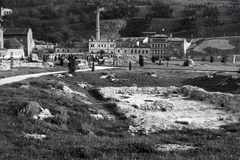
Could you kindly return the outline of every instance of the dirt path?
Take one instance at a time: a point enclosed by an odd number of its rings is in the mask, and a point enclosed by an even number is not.
[[[2,79],[0,79],[0,85],[9,84],[9,83],[18,82],[24,80],[28,78],[33,78],[43,76],[49,75],[56,74],[66,73],[68,71],[59,71],[55,72],[49,72],[41,73],[29,74],[16,76],[4,78]],[[97,70],[112,69],[113,67],[97,66],[96,65],[95,70]],[[76,72],[80,72],[89,71],[92,69],[89,69],[85,70],[76,70]]]

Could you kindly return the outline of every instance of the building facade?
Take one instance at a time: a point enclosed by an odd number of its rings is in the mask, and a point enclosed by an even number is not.
[[[114,39],[94,39],[93,37],[89,40],[88,44],[89,52],[89,54],[97,56],[101,54],[102,56],[113,57],[115,52],[116,42]]]
[[[0,49],[3,49],[4,47],[3,33],[3,29],[0,25]]]
[[[156,56],[163,59],[173,57],[179,58],[183,58],[186,54],[186,51],[189,46],[190,46],[191,42],[186,42],[188,41],[184,38],[173,38],[170,34],[169,36],[161,34],[162,35],[154,35],[149,37],[150,51],[152,56]]]
[[[27,57],[29,57],[32,52],[33,48],[35,47],[35,43],[34,43],[32,30],[30,28],[26,29],[27,28],[20,28],[22,29],[16,28],[18,29],[6,29],[3,34],[4,38],[15,38],[24,45],[24,54],[25,52],[24,56]]]

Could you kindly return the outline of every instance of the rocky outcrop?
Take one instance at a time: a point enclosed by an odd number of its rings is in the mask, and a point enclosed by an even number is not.
[[[51,112],[47,109],[43,109],[39,104],[40,103],[34,102],[29,102],[27,106],[18,111],[18,115],[20,115],[28,117],[35,119],[44,120],[42,119],[51,118],[55,117],[50,113]]]
[[[229,93],[213,92],[209,92],[201,88],[193,86],[188,85],[181,87],[176,87],[172,86],[168,87],[136,87],[138,86],[130,87],[111,87],[111,94],[108,87],[102,88],[99,91],[101,95],[106,98],[112,97],[113,99],[115,94],[131,95],[136,94],[157,94],[162,95],[169,98],[170,97],[180,95],[187,97],[194,100],[209,102],[209,103],[222,107],[227,107],[232,108],[238,106],[240,106],[240,95],[234,95]],[[144,107],[148,108],[147,106]],[[151,107],[153,106],[148,106]]]
[[[223,107],[227,107],[231,108],[233,107],[240,106],[240,95],[234,95],[229,93],[213,92],[209,92],[203,89],[198,87],[190,86],[186,85],[188,86],[182,86],[180,90],[183,95],[195,100],[201,101],[205,101],[218,106]]]

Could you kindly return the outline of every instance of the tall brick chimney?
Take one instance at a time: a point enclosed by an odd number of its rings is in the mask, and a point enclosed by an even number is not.
[[[96,39],[99,40],[100,38],[100,12],[99,7],[97,7],[96,18]]]

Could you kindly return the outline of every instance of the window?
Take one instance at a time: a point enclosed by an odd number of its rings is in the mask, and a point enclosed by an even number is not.
[[[146,54],[148,54],[148,50],[146,50]]]
[[[69,49],[67,49],[67,52],[69,52]]]
[[[163,46],[163,44],[161,44],[161,49]]]
[[[62,49],[62,52],[64,52],[64,49]]]
[[[154,44],[152,44],[152,48],[154,48]]]
[[[142,50],[142,54],[144,54],[144,50]]]
[[[131,53],[133,53],[133,50],[131,50]]]
[[[79,52],[81,52],[81,49],[79,49]]]
[[[140,54],[141,52],[139,49],[138,53]]]
[[[137,53],[137,50],[135,50],[135,53]]]
[[[118,53],[120,53],[120,50],[118,50]]]
[[[158,44],[158,49],[160,46],[160,44]]]
[[[127,53],[126,49],[125,52],[126,53]]]
[[[106,49],[106,44],[104,46]]]

